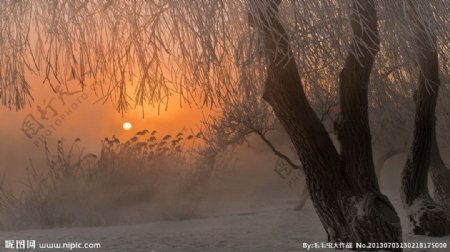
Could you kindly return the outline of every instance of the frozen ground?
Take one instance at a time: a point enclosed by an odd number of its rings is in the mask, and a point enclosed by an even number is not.
[[[7,239],[31,239],[37,242],[101,242],[102,249],[80,249],[75,251],[107,251],[122,252],[127,251],[152,252],[175,251],[293,251],[302,251],[302,242],[321,242],[326,240],[326,236],[309,201],[302,211],[293,211],[296,201],[291,199],[281,199],[273,202],[262,202],[258,205],[248,206],[226,213],[205,215],[201,218],[179,221],[162,221],[144,224],[121,226],[40,230],[32,230],[13,232],[0,232],[0,250],[4,249],[3,242]],[[404,230],[404,241],[439,242],[445,242],[450,243],[450,237],[440,238],[433,238],[409,235],[406,229],[406,224],[403,224]],[[391,197],[397,209],[400,209],[398,197]],[[57,249],[37,250],[38,251],[58,251]],[[413,250],[417,251],[429,251],[427,250]],[[439,251],[437,248],[431,251]]]

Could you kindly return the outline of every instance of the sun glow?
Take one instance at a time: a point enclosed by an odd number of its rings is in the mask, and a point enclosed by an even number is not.
[[[129,122],[124,122],[122,126],[123,126],[123,129],[128,131],[129,130],[132,128],[132,124]]]

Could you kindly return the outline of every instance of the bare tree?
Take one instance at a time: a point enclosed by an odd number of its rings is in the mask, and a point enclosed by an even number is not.
[[[401,230],[399,218],[389,200],[380,193],[373,165],[368,117],[367,87],[371,70],[379,45],[375,5],[374,1],[354,2],[351,20],[354,37],[350,52],[340,76],[340,89],[342,116],[338,133],[341,144],[341,156],[336,150],[323,125],[309,104],[303,89],[295,60],[289,55],[292,55],[287,33],[280,21],[278,15],[279,1],[260,1],[254,4],[258,11],[253,11],[250,16],[250,21],[259,32],[264,45],[269,70],[263,97],[271,106],[292,140],[304,168],[312,200],[330,241],[368,242],[373,241],[401,241]]]
[[[408,216],[414,228],[413,230],[415,234],[424,234],[432,236],[443,236],[450,233],[450,212],[432,199],[428,190],[428,171],[430,164],[433,150],[435,156],[438,151],[435,135],[436,127],[435,112],[439,88],[440,84],[438,56],[436,44],[436,38],[426,21],[419,18],[421,13],[416,9],[416,5],[411,4],[409,10],[414,22],[412,26],[414,30],[415,45],[417,49],[417,61],[419,68],[419,85],[414,97],[416,108],[415,122],[413,139],[402,176],[402,198],[404,206],[409,212]]]
[[[431,151],[429,172],[434,188],[433,198],[440,203],[450,209],[450,184],[447,182],[450,181],[450,171],[444,161],[443,154],[449,149],[444,145],[438,143],[448,142],[448,136],[445,134],[446,130],[446,119],[449,115],[447,111],[448,105],[448,90],[445,85],[446,77],[444,71],[440,77],[441,83],[441,87],[439,91],[439,95],[441,99],[438,99],[437,105],[439,105],[436,109],[436,128],[434,132],[432,145],[431,147]]]
[[[313,0],[286,1],[274,0],[214,0],[144,1],[78,0],[20,1],[6,0],[0,2],[0,98],[3,106],[21,109],[32,99],[28,81],[31,74],[42,74],[45,82],[53,88],[56,84],[64,87],[73,82],[92,89],[103,101],[111,101],[121,113],[134,104],[141,107],[166,105],[169,97],[178,96],[181,103],[220,107],[236,98],[263,97],[270,105],[292,141],[305,172],[312,201],[331,241],[401,241],[401,230],[399,220],[391,204],[380,191],[374,169],[368,111],[388,100],[398,108],[402,106],[398,98],[412,95],[414,74],[417,70],[411,37],[417,25],[411,25],[401,14],[409,3],[419,9],[428,9],[428,15],[420,15],[419,20],[429,23],[436,38],[433,54],[440,55],[442,71],[449,73],[449,2],[444,0],[429,1],[415,0],[402,1],[380,0],[317,1]],[[339,100],[341,114],[336,122],[339,143],[333,142],[322,121],[319,104],[331,104],[320,100]],[[429,112],[434,114],[433,101],[418,99],[417,111],[424,115]],[[411,183],[406,192],[421,191],[427,185]],[[431,143],[427,129],[424,150],[425,155]],[[428,161],[429,157],[417,153],[412,156]],[[423,101],[431,110],[421,111]],[[428,170],[415,169],[423,176]],[[424,96],[420,87],[417,98]],[[338,74],[340,83],[335,85]]]

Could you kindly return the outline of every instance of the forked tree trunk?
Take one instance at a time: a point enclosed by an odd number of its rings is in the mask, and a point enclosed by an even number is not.
[[[355,37],[354,41],[359,41],[352,47],[360,47],[358,59],[350,52],[340,76],[342,120],[340,124],[340,134],[342,157],[338,153],[322,123],[311,107],[304,92],[296,64],[289,45],[288,36],[278,17],[278,6],[281,0],[254,0],[251,4],[259,6],[259,13],[251,13],[250,22],[257,29],[263,43],[268,65],[268,76],[263,97],[271,106],[288,134],[304,167],[305,174],[312,202],[331,242],[400,242],[402,237],[399,219],[393,207],[387,198],[380,193],[373,165],[370,133],[368,119],[367,86],[375,55],[378,50],[377,18],[374,1],[354,1],[354,6],[351,23]],[[364,49],[363,44],[368,45],[369,49]]]
[[[429,173],[431,176],[432,181],[434,185],[434,192],[433,196],[436,201],[442,204],[450,210],[450,170],[446,166],[442,159],[438,145],[436,134],[436,131],[434,131],[432,142],[431,151],[430,169]]]
[[[411,15],[414,19],[415,38],[415,42],[417,49],[417,60],[420,71],[418,89],[414,96],[416,111],[415,115],[413,139],[409,154],[402,175],[402,200],[415,234],[421,235],[438,236],[443,236],[450,233],[450,216],[448,210],[433,200],[429,194],[428,187],[428,173],[431,157],[431,152],[435,130],[435,111],[440,83],[439,76],[438,57],[435,38],[428,32],[428,28],[425,24],[418,20],[418,14],[411,3],[410,7],[412,11]]]

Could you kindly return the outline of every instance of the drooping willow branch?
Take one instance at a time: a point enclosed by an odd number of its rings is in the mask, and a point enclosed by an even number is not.
[[[90,88],[104,101],[112,101],[118,110],[123,112],[134,106],[167,104],[169,97],[178,96],[181,102],[192,103],[202,106],[216,106],[227,102],[234,93],[236,86],[245,86],[249,91],[262,84],[267,70],[261,62],[261,46],[247,21],[247,13],[257,11],[258,7],[243,0],[156,1],[66,0],[33,1],[29,0],[20,1],[6,0],[0,2],[0,101],[3,106],[20,109],[32,100],[30,81],[33,75],[38,75],[50,86],[77,84],[84,88]],[[298,1],[281,1],[280,10],[282,21],[290,35],[289,41],[301,75],[305,90],[312,103],[336,95],[336,79],[350,46],[348,20],[351,9],[350,1],[327,1],[302,0]],[[411,36],[411,24],[405,23],[401,17],[405,7],[402,1],[377,0],[381,41],[381,48],[374,72],[383,76],[385,85],[374,85],[372,93],[395,100],[395,96],[412,90],[410,74],[416,72],[410,46],[407,42]],[[432,26],[431,31],[436,34],[443,72],[449,72],[449,59],[450,18],[448,14],[449,2],[445,0],[426,1],[414,0],[419,10],[418,16]],[[256,82],[248,82],[242,76],[253,75]],[[429,9],[433,15],[424,12]]]

